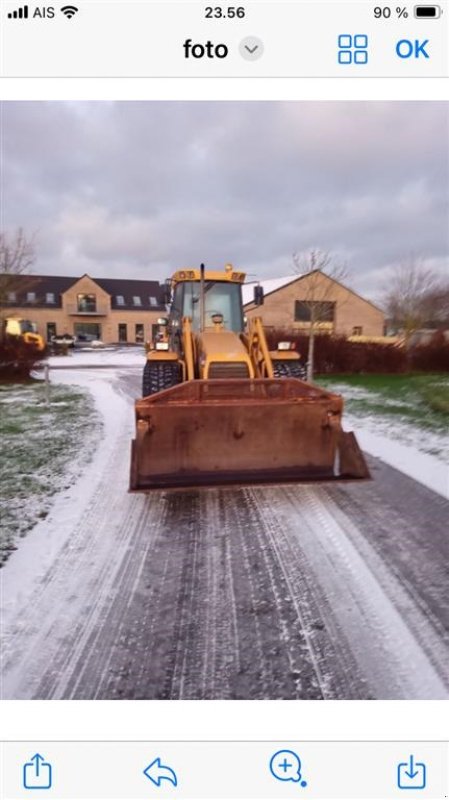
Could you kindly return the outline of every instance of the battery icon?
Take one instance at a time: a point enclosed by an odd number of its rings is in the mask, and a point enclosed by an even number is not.
[[[433,19],[441,17],[441,9],[439,6],[427,5],[423,5],[419,6],[415,6],[414,10],[414,14],[416,18],[420,18]]]

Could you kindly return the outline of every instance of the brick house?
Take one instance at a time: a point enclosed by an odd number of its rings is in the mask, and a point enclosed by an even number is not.
[[[47,342],[54,334],[92,335],[106,343],[143,343],[152,337],[152,327],[160,316],[165,314],[162,296],[162,288],[157,281],[100,278],[92,278],[86,274],[80,278],[59,276],[25,275],[15,276],[1,304],[2,316],[17,316],[28,319],[37,325],[37,330]]]
[[[307,331],[310,326],[310,304],[316,302],[320,313],[318,328],[323,332],[339,335],[377,337],[384,335],[384,313],[370,301],[363,298],[352,290],[321,272],[316,270],[303,276],[293,276],[261,282],[264,289],[264,304],[256,307],[252,301],[253,287],[248,284],[244,289],[244,309],[247,317],[261,316],[265,328],[281,328],[292,331]]]

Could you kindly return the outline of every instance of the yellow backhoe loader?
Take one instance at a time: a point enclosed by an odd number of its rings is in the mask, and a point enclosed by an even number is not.
[[[36,324],[29,320],[17,317],[6,317],[1,323],[0,338],[6,339],[9,337],[23,341],[24,343],[33,347],[39,351],[45,350],[45,343],[43,337],[38,333]]]
[[[343,398],[304,381],[300,356],[284,341],[275,352],[269,350],[260,317],[254,317],[245,325],[241,289],[246,275],[228,264],[223,271],[187,269],[177,271],[167,284],[167,304],[170,300],[170,317],[159,319],[159,331],[149,348],[143,374],[143,398],[135,402],[136,438],[132,441],[130,491],[140,491],[233,484],[288,483],[370,478],[369,471],[353,434],[342,431]],[[263,288],[255,285],[254,303],[263,304]]]

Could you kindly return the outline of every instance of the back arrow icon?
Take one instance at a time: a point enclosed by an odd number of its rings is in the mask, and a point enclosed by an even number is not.
[[[144,775],[154,784],[158,787],[160,787],[162,781],[166,780],[176,787],[177,785],[177,777],[175,772],[169,767],[161,764],[161,759],[158,757],[152,761],[150,765],[145,768]]]

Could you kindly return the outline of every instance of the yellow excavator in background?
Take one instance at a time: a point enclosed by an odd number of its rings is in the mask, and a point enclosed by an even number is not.
[[[289,342],[281,342],[276,351],[269,351],[260,316],[245,322],[241,289],[246,275],[228,264],[223,271],[189,269],[177,270],[168,283],[166,301],[171,303],[169,317],[159,319],[159,332],[147,353],[143,376],[143,398],[135,402],[136,436],[132,443],[130,491],[239,484],[284,483],[370,478],[369,471],[354,435],[343,431],[341,423],[343,404],[342,397],[303,380],[304,370],[298,353],[291,349]],[[263,288],[255,285],[254,301],[257,306],[263,304]]]
[[[22,341],[26,344],[35,348],[40,352],[45,349],[45,343],[43,337],[38,333],[36,324],[29,320],[17,317],[7,317],[0,322],[1,326],[1,337],[5,339],[9,337]]]

